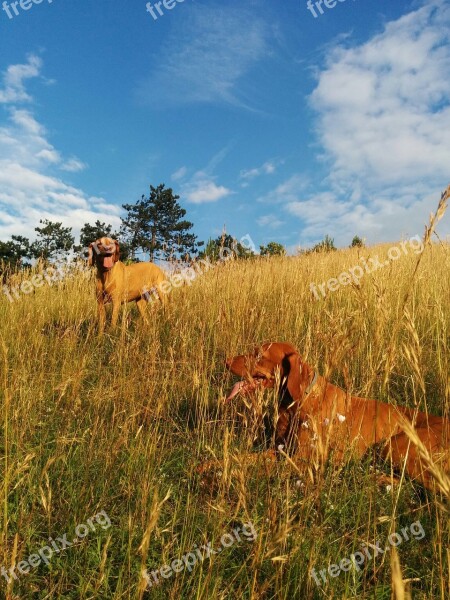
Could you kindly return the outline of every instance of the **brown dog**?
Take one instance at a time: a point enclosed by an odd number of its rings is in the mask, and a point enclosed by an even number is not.
[[[359,458],[372,446],[383,441],[382,457],[390,457],[394,467],[400,469],[405,465],[405,471],[410,478],[418,480],[427,487],[432,487],[433,478],[429,468],[423,462],[417,448],[405,433],[408,424],[413,427],[416,441],[422,444],[434,463],[445,472],[450,470],[450,422],[444,418],[368,399],[350,396],[342,389],[328,382],[304,362],[294,347],[286,343],[268,343],[255,350],[252,354],[237,356],[227,360],[226,365],[235,374],[245,379],[235,385],[227,399],[230,400],[239,393],[250,394],[259,387],[272,388],[279,382],[279,415],[275,433],[276,446],[289,449],[295,446],[294,455],[307,464],[318,451],[323,459],[329,457],[340,462],[350,449]]]
[[[119,259],[119,245],[117,241],[107,237],[102,237],[89,245],[88,264],[97,266],[96,289],[96,294],[98,305],[99,324],[100,334],[104,331],[106,319],[105,303],[112,302],[112,319],[111,324],[113,328],[117,323],[120,305],[127,302],[135,301],[142,317],[146,321],[145,309],[151,294],[156,293],[163,306],[165,305],[165,298],[162,288],[162,283],[167,280],[164,272],[154,264],[149,262],[137,263],[126,266]]]

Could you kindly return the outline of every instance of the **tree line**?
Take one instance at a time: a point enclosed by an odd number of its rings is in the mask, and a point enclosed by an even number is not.
[[[136,203],[121,205],[125,212],[119,230],[113,231],[112,225],[98,220],[93,224],[87,223],[81,228],[79,244],[75,244],[75,238],[70,227],[64,227],[61,222],[54,222],[47,219],[41,220],[35,229],[36,239],[32,242],[24,236],[13,235],[9,241],[0,241],[0,264],[15,268],[27,266],[32,259],[39,259],[45,262],[50,262],[66,258],[72,255],[84,258],[85,250],[91,242],[102,237],[111,237],[118,240],[121,246],[121,260],[126,261],[139,261],[142,256],[151,260],[183,260],[189,262],[196,258],[208,257],[212,260],[217,260],[222,247],[232,248],[237,258],[248,258],[255,256],[253,252],[239,243],[230,235],[225,233],[215,239],[210,239],[205,245],[192,231],[194,224],[186,219],[186,210],[179,205],[179,196],[173,193],[172,188],[166,188],[163,183],[156,187],[150,186],[149,196],[142,195]],[[260,246],[261,256],[282,255],[286,253],[284,247],[276,242],[271,242],[265,246]]]

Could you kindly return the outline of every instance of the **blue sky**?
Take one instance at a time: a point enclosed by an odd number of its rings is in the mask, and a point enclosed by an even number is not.
[[[293,251],[298,246],[308,246],[330,234],[340,246],[348,245],[355,234],[365,237],[370,244],[420,234],[450,176],[450,7],[443,1],[343,0],[314,17],[304,0],[173,0],[174,7],[154,20],[143,1],[44,0],[39,4],[21,0],[30,9],[0,10],[0,240],[17,233],[34,238],[34,228],[42,217],[64,222],[77,232],[85,222],[106,221],[118,226],[122,203],[132,203],[162,182],[179,194],[200,239],[218,236],[223,228],[238,238],[248,233],[257,245],[276,239]],[[445,236],[450,234],[448,214],[438,230]]]

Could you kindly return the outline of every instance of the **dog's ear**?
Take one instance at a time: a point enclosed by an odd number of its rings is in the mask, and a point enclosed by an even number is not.
[[[307,364],[303,362],[300,356],[297,352],[294,352],[285,356],[282,362],[282,375],[285,388],[288,392],[292,401],[297,401],[303,397],[313,375],[312,369]]]
[[[88,266],[92,267],[94,264],[94,259],[93,255],[94,251],[93,245],[94,247],[95,242],[91,243],[90,242],[88,249]]]
[[[120,248],[119,244],[117,240],[114,240],[115,245],[114,262],[116,262],[119,260],[120,254]]]

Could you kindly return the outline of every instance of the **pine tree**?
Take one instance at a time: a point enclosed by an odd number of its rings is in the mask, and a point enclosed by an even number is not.
[[[286,249],[281,243],[271,241],[266,245],[268,246],[260,245],[260,252],[261,256],[286,256]]]
[[[205,247],[205,250],[200,253],[199,258],[208,258],[214,263],[224,256],[228,256],[231,251],[235,258],[242,259],[253,258],[255,255],[251,249],[247,248],[230,235],[225,233],[215,239],[209,239]]]
[[[86,222],[80,231],[80,246],[84,248],[88,247],[90,243],[95,241],[103,237],[111,237],[112,226],[109,224],[101,223],[98,219],[93,226]]]
[[[126,241],[130,249],[132,259],[135,259],[136,252],[140,249],[145,252],[148,251],[148,237],[151,232],[150,217],[148,201],[143,194],[140,200],[133,205],[129,204],[121,205],[127,212],[127,216],[122,219],[122,224],[120,228],[120,234]]]
[[[12,240],[5,242],[0,241],[0,262],[5,264],[12,268],[18,268],[24,265],[24,259],[30,259],[32,255],[30,241],[26,238],[22,236],[12,235]]]
[[[197,236],[189,231],[193,227],[192,223],[184,219],[186,212],[178,203],[180,197],[174,194],[171,188],[166,189],[164,183],[156,187],[150,186],[150,194],[148,198],[144,196],[134,205],[124,203],[123,207],[127,212],[127,216],[122,219],[121,233],[130,245],[133,256],[139,250],[149,254],[152,261],[156,258],[169,258],[191,256],[196,254],[203,242],[197,242]]]
[[[72,228],[64,228],[60,222],[53,222],[46,219],[39,221],[44,227],[36,227],[35,230],[38,234],[36,241],[32,243],[31,248],[32,253],[35,258],[41,258],[45,261],[60,258],[70,251],[73,247],[75,239],[72,235]]]

